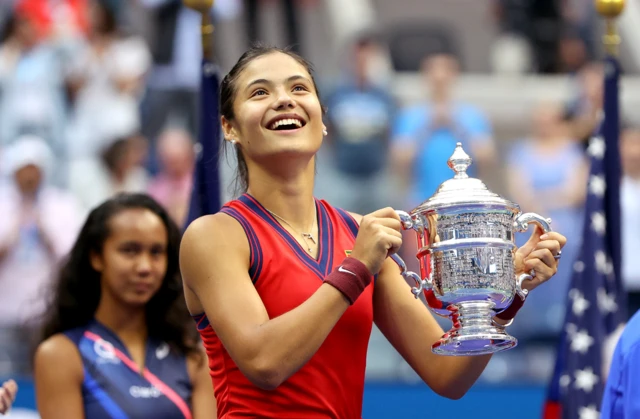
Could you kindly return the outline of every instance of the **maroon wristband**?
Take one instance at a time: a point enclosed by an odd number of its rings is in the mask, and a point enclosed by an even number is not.
[[[524,300],[518,295],[516,295],[513,300],[510,306],[502,312],[495,316],[498,318],[506,321],[514,319],[518,311],[522,308],[524,304]]]
[[[372,276],[367,267],[360,261],[354,258],[348,257],[343,260],[342,264],[324,279],[324,282],[329,284],[339,290],[352,305],[364,290],[371,283]]]

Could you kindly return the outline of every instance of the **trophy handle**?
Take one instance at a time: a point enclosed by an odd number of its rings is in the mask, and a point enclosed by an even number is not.
[[[522,232],[526,231],[530,224],[536,224],[546,233],[550,232],[552,231],[550,218],[545,218],[535,213],[523,213],[516,217],[514,224],[517,231]],[[528,294],[528,290],[523,288],[522,285],[524,281],[533,279],[533,275],[525,273],[518,277],[516,285],[516,293],[524,300]]]
[[[411,215],[404,211],[400,210],[395,210],[400,219],[402,224],[402,228],[405,230],[409,230],[412,229],[417,230],[420,226],[421,228],[421,223],[418,221],[414,220],[411,216]]]
[[[407,280],[412,280],[416,283],[417,287],[412,287],[411,291],[414,295],[417,300],[420,294],[431,289],[431,285],[430,281],[423,279],[416,273],[408,270],[406,264],[402,258],[396,254],[390,256],[396,263],[400,267],[401,271],[401,275]]]
[[[515,228],[520,232],[523,232],[527,230],[530,224],[535,224],[542,228],[545,233],[551,232],[552,231],[550,218],[545,218],[535,213],[523,213],[516,217],[514,224]]]
[[[391,255],[391,257],[396,263],[400,267],[402,276],[408,281],[412,280],[416,283],[417,287],[412,287],[411,291],[414,295],[417,300],[421,293],[431,289],[431,285],[429,281],[421,278],[417,273],[408,270],[406,264],[402,258],[396,254]],[[400,219],[404,230],[418,230],[422,227],[422,223],[418,220],[414,220],[406,211],[396,210],[396,212]]]

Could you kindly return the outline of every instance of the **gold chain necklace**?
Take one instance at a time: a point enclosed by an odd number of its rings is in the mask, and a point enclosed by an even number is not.
[[[307,240],[310,240],[315,246],[317,243],[312,233],[299,232],[286,220],[282,217],[271,211],[267,209],[268,212],[291,228],[294,232],[302,237],[307,247],[308,252],[312,254],[312,250],[309,245]],[[314,222],[311,228],[312,230],[315,223],[315,217]]]

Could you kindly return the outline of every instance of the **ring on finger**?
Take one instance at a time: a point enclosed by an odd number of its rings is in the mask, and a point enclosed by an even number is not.
[[[556,255],[554,255],[554,259],[559,260],[561,258],[562,252],[560,249]]]

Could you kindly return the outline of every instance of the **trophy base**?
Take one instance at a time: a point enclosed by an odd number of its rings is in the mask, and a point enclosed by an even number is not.
[[[488,332],[473,333],[453,336],[453,333],[457,333],[461,330],[455,330],[444,335],[439,341],[432,345],[432,352],[436,354],[450,356],[466,356],[490,354],[513,348],[517,345],[517,339],[503,331],[501,332],[496,329],[494,333]]]
[[[494,313],[492,309],[493,303],[486,301],[475,301],[471,302],[464,302],[457,304],[458,311],[454,314],[454,327],[440,339],[432,345],[432,353],[449,356],[465,356],[491,354],[512,348],[517,345],[517,339],[506,332],[504,328],[494,324],[492,320]]]

